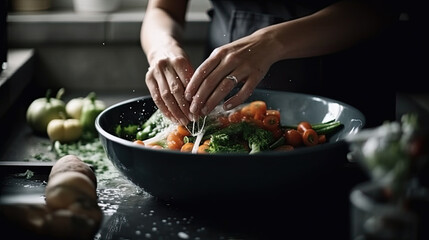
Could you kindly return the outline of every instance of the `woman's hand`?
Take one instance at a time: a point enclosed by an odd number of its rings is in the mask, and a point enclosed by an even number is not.
[[[198,116],[209,114],[216,106],[220,102],[225,98],[238,83],[242,86],[238,92],[226,101],[223,106],[225,110],[231,109],[243,103],[252,93],[267,72],[271,64],[275,62],[275,55],[269,52],[274,50],[270,36],[266,36],[260,31],[253,34],[215,49],[209,57],[198,68],[186,88],[185,93],[186,100],[191,102],[190,108],[190,112]]]
[[[184,91],[193,74],[194,70],[190,63],[187,56],[179,46],[173,49],[162,49],[157,52],[152,52],[151,57],[152,60],[146,76],[146,83],[154,102],[163,113],[165,116],[178,123],[186,125],[193,118],[189,111],[190,102],[185,99],[184,95]]]
[[[189,117],[189,102],[184,97],[184,90],[194,71],[187,56],[180,44],[180,40],[183,33],[183,28],[185,21],[185,16],[188,0],[177,0],[173,1],[167,0],[153,0],[148,3],[141,31],[141,41],[142,47],[146,55],[150,66],[145,79],[148,88],[155,103],[165,116],[174,121],[183,124],[187,124],[192,117]]]

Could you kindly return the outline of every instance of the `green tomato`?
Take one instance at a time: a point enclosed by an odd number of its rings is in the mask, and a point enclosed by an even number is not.
[[[96,96],[94,92],[91,92],[86,98],[90,100],[88,101],[84,101],[81,112],[80,120],[82,124],[84,132],[94,134],[96,133],[95,122],[96,119],[99,114],[104,110],[105,110],[106,106],[104,102],[96,99]]]
[[[75,119],[80,119],[82,108],[83,105],[85,100],[83,97],[78,97],[80,98],[75,98],[70,100],[66,105],[66,111],[68,116]]]
[[[50,121],[54,119],[60,119],[65,117],[66,115],[65,103],[60,99],[64,90],[60,89],[58,93],[56,98],[51,98],[50,95],[51,91],[49,89],[47,92],[46,97],[37,99],[32,102],[29,106],[26,113],[26,119],[29,126],[37,133],[45,135],[47,134],[47,126]]]
[[[76,141],[81,137],[82,133],[82,126],[79,119],[54,119],[49,122],[49,123],[47,127],[47,133],[51,141],[58,141],[62,143],[72,142]]]

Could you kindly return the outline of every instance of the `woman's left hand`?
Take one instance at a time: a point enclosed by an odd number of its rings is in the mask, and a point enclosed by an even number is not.
[[[191,102],[190,107],[190,112],[197,116],[206,115],[210,113],[231,91],[237,84],[243,85],[239,91],[224,103],[223,107],[226,111],[233,108],[244,102],[252,93],[267,72],[270,66],[274,63],[273,56],[270,52],[273,48],[269,37],[263,35],[256,31],[255,33],[215,49],[207,59],[198,67],[185,90],[185,99]]]

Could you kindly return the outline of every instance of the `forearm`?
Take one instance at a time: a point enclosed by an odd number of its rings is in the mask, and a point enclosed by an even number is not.
[[[392,12],[372,4],[370,5],[364,1],[343,1],[326,8],[309,16],[268,27],[253,34],[262,34],[267,39],[272,42],[271,46],[276,46],[273,49],[273,54],[275,61],[279,60],[317,56],[328,54],[348,48],[365,39],[374,35],[390,22],[394,19]]]
[[[184,11],[186,11],[186,6],[180,9],[176,8],[178,12],[171,12],[164,8],[157,6],[153,6],[149,5],[143,21],[140,35],[141,45],[150,63],[154,56],[154,52],[158,51],[161,49],[167,49],[171,47],[176,47],[180,45],[180,40],[182,35],[184,24]]]

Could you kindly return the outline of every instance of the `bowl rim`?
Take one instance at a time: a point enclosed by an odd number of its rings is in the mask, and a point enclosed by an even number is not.
[[[197,155],[200,156],[203,154],[198,154],[186,152],[174,151],[163,149],[152,149],[125,139],[123,139],[112,134],[103,129],[100,124],[100,119],[109,111],[114,108],[144,99],[151,99],[151,95],[145,95],[137,97],[121,101],[108,107],[98,115],[95,121],[95,127],[99,134],[99,137],[103,137],[117,144],[136,149],[143,149],[147,151],[155,151],[161,154],[179,154],[191,156]],[[334,142],[328,142],[324,144],[309,147],[297,148],[292,151],[267,151],[256,154],[240,153],[217,153],[209,154],[209,156],[229,156],[227,157],[236,156],[242,157],[245,156],[251,157],[256,156],[260,157],[263,156],[283,156],[288,155],[292,156],[296,154],[314,153],[315,151],[319,151],[334,148],[348,144],[344,138]],[[366,119],[360,110],[346,103],[326,97],[310,94],[283,91],[260,89],[255,89],[259,93],[264,93],[268,94],[273,92],[290,94],[294,95],[309,96],[336,103],[355,110],[360,115],[362,124],[359,129],[363,129],[366,123]]]

